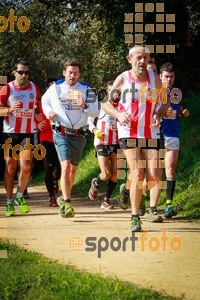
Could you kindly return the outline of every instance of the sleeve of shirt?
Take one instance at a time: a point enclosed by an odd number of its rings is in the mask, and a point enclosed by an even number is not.
[[[0,90],[0,104],[1,106],[5,106],[6,108],[7,104],[7,101],[9,97],[10,93],[10,88],[9,84],[7,84],[3,86]]]
[[[38,113],[41,114],[42,114],[43,121],[46,121],[45,130],[51,128],[50,125],[49,121],[44,114],[42,108],[42,102],[40,99],[38,102]],[[36,119],[35,121],[36,125],[36,126],[38,130],[38,125],[39,123]]]
[[[89,126],[90,133],[91,131],[93,134],[93,130],[95,127],[94,122],[95,118],[91,117],[88,117],[88,121],[87,123]]]
[[[88,86],[87,91],[86,103],[88,107],[89,108],[85,109],[88,114],[89,117],[94,117],[92,118],[98,117],[99,113],[98,104],[98,98],[90,87],[89,88]]]
[[[50,98],[51,100],[51,94],[52,92],[50,88],[49,88],[42,97],[42,109],[44,114],[47,118],[47,119],[49,118],[49,114],[54,111],[53,110],[52,108]]]

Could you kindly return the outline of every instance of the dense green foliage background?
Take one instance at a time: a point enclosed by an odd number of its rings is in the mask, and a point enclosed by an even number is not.
[[[82,80],[89,82],[92,87],[100,88],[105,85],[106,81],[114,78],[129,66],[125,58],[131,45],[125,43],[124,28],[125,13],[135,13],[135,1],[125,0],[93,0],[87,1],[67,0],[5,0],[0,2],[0,16],[9,17],[10,10],[13,9],[18,21],[21,16],[26,16],[30,21],[30,28],[24,33],[19,30],[17,21],[15,21],[14,32],[10,32],[10,23],[4,32],[0,31],[0,74],[5,75],[10,79],[13,65],[20,58],[25,58],[31,63],[31,78],[38,83],[42,90],[44,90],[45,80],[50,76],[60,77],[63,63],[68,56],[74,56],[79,58],[83,65]],[[177,85],[183,87],[185,91],[196,91],[200,88],[199,75],[200,57],[198,53],[198,47],[200,40],[200,22],[199,1],[185,0],[157,1],[142,1],[138,0],[137,3],[165,3],[165,14],[175,14],[175,33],[146,33],[144,39],[147,44],[176,44],[176,54],[160,54],[155,56],[158,66],[167,61],[173,62],[177,68],[176,77]],[[151,13],[144,13],[144,24],[150,23],[155,24],[155,12]]]

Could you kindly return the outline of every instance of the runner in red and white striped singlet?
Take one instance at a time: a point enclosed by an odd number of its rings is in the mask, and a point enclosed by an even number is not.
[[[98,139],[95,135],[94,142],[94,146],[101,145],[112,145],[119,144],[118,138],[117,123],[116,118],[113,117],[105,113],[103,109],[101,109],[101,110],[98,117],[96,127],[105,134],[103,139]],[[90,118],[88,118],[88,123],[90,120]]]
[[[110,198],[115,187],[117,183],[117,152],[119,148],[118,134],[117,129],[116,118],[109,115],[101,108],[100,112],[98,117],[96,127],[94,124],[94,118],[88,118],[88,122],[90,131],[94,133],[94,144],[98,161],[101,171],[96,178],[92,178],[91,186],[88,195],[91,200],[97,199],[100,184],[104,181],[108,181],[105,192],[105,197],[101,204],[101,208],[107,210],[114,208],[110,202]],[[112,87],[113,81],[107,81],[107,90],[110,91]]]
[[[29,181],[33,165],[32,160],[33,162],[34,139],[34,135],[36,127],[34,122],[36,104],[40,97],[40,92],[37,86],[33,82],[29,81],[29,64],[23,60],[19,60],[14,67],[13,74],[15,77],[14,81],[7,84],[0,90],[0,105],[8,108],[7,116],[4,119],[4,145],[1,147],[4,149],[5,167],[5,177],[4,179],[7,196],[6,215],[7,217],[15,215],[15,211],[13,201],[19,206],[21,213],[28,213],[30,209],[23,196],[24,191]],[[19,163],[19,177],[18,181],[17,192],[13,200],[13,193],[15,174]],[[15,107],[15,109],[9,109]]]
[[[165,105],[159,99],[162,86],[160,79],[156,73],[154,76],[153,72],[147,71],[147,65],[150,58],[149,54],[149,50],[146,46],[140,45],[136,45],[129,50],[127,59],[131,66],[131,70],[123,73],[118,76],[114,82],[109,97],[109,101],[102,104],[104,110],[109,114],[118,119],[118,128],[119,142],[120,146],[124,151],[129,169],[129,174],[128,178],[130,183],[130,200],[132,209],[131,224],[129,230],[133,232],[142,230],[139,214],[139,208],[143,193],[147,188],[150,189],[161,180],[161,170],[159,167],[159,155],[160,119],[167,109],[169,104]]]
[[[130,113],[131,117],[131,122],[125,125],[118,122],[118,130],[119,138],[144,138],[148,139],[153,138],[159,138],[159,128],[152,127],[153,117],[156,109],[158,109],[161,105],[161,101],[158,103],[153,103],[149,99],[147,93],[140,92],[144,83],[139,83],[135,81],[130,71],[125,71],[127,72],[122,73],[123,81],[121,98],[118,105],[118,110],[121,112],[126,112]],[[156,88],[155,81],[155,77],[153,71],[147,71],[146,87],[146,91],[148,91]],[[133,87],[137,92],[130,92]]]
[[[36,99],[40,98],[39,88],[33,82],[29,81],[27,87],[23,88],[17,87],[13,81],[4,86],[1,91],[0,101],[4,106],[11,107],[15,101],[19,102],[19,109],[6,117],[4,121],[4,126],[3,130],[7,133],[35,133],[35,123],[34,119]]]

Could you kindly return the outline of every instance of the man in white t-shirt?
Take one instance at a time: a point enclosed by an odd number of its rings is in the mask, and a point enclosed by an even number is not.
[[[94,117],[98,117],[98,103],[97,98],[88,85],[77,81],[80,76],[80,62],[73,58],[68,60],[64,63],[63,74],[65,80],[52,85],[42,97],[42,108],[45,115],[52,123],[53,137],[59,160],[61,164],[61,177],[60,181],[62,193],[62,196],[57,199],[58,204],[60,207],[60,215],[65,218],[74,217],[75,213],[71,203],[71,190],[73,186],[75,174],[83,152],[86,142],[85,136],[88,116]]]

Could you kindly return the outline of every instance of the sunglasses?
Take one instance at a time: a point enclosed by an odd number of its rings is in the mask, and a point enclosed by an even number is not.
[[[30,73],[30,71],[14,70],[20,75],[24,75],[22,74],[29,75]]]

